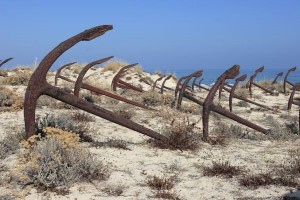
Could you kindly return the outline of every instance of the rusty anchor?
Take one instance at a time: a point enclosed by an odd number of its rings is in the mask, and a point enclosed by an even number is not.
[[[300,104],[299,99],[295,99],[294,96],[296,92],[296,91],[300,91],[300,83],[296,83],[291,89],[292,91],[289,98],[288,105],[288,110],[290,110],[292,106],[292,104],[294,104],[300,106]]]
[[[0,59],[1,64],[0,62],[0,67],[9,61],[13,59],[14,58],[8,58],[6,59],[1,62],[1,61]]]
[[[106,91],[88,84],[82,82],[85,74],[91,67],[97,64],[99,64],[113,58],[112,56],[107,58],[106,58],[90,63],[83,68],[78,77],[76,81],[77,85],[80,85],[80,88],[82,88],[90,91],[100,95],[104,95],[132,105],[145,109],[153,110],[155,110],[151,108],[142,104],[136,102],[120,96]],[[61,71],[71,65],[77,62],[73,62],[64,65],[58,69],[56,74],[55,77],[55,84],[56,86],[58,82],[58,78],[60,78],[66,81],[74,83],[75,81],[61,75]],[[77,96],[79,96],[75,94],[75,89],[73,93]],[[79,90],[78,88],[77,86],[77,90]],[[77,92],[79,93],[79,91],[76,91]],[[75,86],[76,88],[76,83]]]
[[[287,91],[286,87],[287,83],[292,86],[294,86],[294,84],[289,81],[288,82],[288,78],[287,80],[289,74],[294,71],[296,70],[296,66],[295,66],[291,68],[287,71],[287,72],[285,76],[283,85],[284,93],[285,95]]]
[[[281,73],[278,73],[272,82],[272,84],[273,84],[277,83],[277,79],[283,75],[283,72],[279,72]]]
[[[165,85],[166,81],[172,78],[174,76],[172,74],[168,75],[163,81],[161,85],[160,92],[162,95],[164,91],[164,89],[170,90],[174,90],[173,89],[166,86]]]
[[[180,81],[178,81],[178,83],[176,87],[175,96],[175,102],[176,100],[177,99],[177,106],[176,108],[179,110],[181,107],[182,101],[184,96],[185,90],[186,89],[188,88],[188,84],[192,78],[197,79],[197,78],[202,76],[203,72],[203,70],[199,70],[187,76],[182,77]],[[177,98],[177,96],[177,95],[179,92],[178,99]],[[182,83],[180,82],[185,81]]]
[[[257,106],[262,107],[269,110],[272,110],[272,108],[270,108],[267,106],[260,104],[256,102],[243,97],[235,94],[235,90],[237,87],[240,81],[244,81],[247,77],[247,75],[245,74],[239,77],[240,78],[235,79],[235,81],[234,85],[233,85],[231,90],[227,92],[230,92],[229,99],[229,104],[230,112],[232,112],[232,99],[235,98],[236,98],[243,101],[253,104]]]
[[[286,109],[290,110],[292,106],[292,104],[300,106],[300,102],[299,99],[295,99],[294,96],[296,91],[300,91],[300,83],[296,83],[292,88],[292,91],[290,95],[288,103],[288,108]],[[299,110],[298,122],[299,128],[298,126],[299,133],[297,134],[300,134],[300,108]]]
[[[157,86],[157,82],[161,81],[165,76],[161,76],[155,80],[152,87],[152,91],[154,91],[155,89],[159,89],[161,88]]]
[[[209,136],[208,125],[209,127],[209,115],[210,111],[213,111],[224,116],[244,125],[256,130],[265,134],[269,133],[270,130],[257,125],[235,114],[228,111],[221,107],[214,104],[213,105],[213,100],[216,93],[223,82],[227,79],[231,79],[238,75],[239,71],[239,65],[234,65],[234,66],[226,71],[219,77],[214,85],[211,89],[204,102],[201,101],[192,96],[185,92],[185,86],[182,87],[183,92],[183,96],[193,102],[201,106],[203,106],[202,121],[203,125],[203,140],[207,141]],[[192,78],[193,74],[192,75],[191,73],[190,78]]]
[[[199,80],[198,85],[201,85],[202,80],[203,82],[203,77],[201,80],[200,77],[198,77],[194,79],[192,83],[192,90],[195,91],[195,86],[199,87],[197,86],[197,83],[196,85],[196,80],[199,79]],[[201,89],[200,86],[199,89]]]
[[[47,82],[46,77],[48,71],[56,60],[66,51],[76,44],[81,41],[89,41],[94,39],[102,35],[106,32],[114,28],[110,25],[102,25],[84,31],[68,39],[61,43],[45,56],[39,65],[30,78],[28,86],[26,90],[24,106],[24,110],[25,128],[27,138],[35,134],[35,114],[36,106],[38,98],[42,95],[46,95],[52,97],[56,99],[100,117],[148,136],[163,142],[163,143],[168,144],[168,139],[164,136],[156,132],[130,120],[119,116],[110,111],[93,104],[87,101],[65,91],[57,87],[51,85]]]
[[[224,82],[223,82],[221,86],[219,88],[219,101],[221,99],[222,91],[225,90],[225,91],[230,93],[230,90],[226,87],[232,88],[232,85],[228,84],[230,83]]]
[[[144,90],[126,82],[122,80],[121,79],[129,69],[137,65],[139,63],[135,63],[137,64],[129,65],[125,66],[120,69],[114,77],[112,81],[111,86],[113,91],[116,91],[118,87],[120,88],[127,89],[131,89],[133,90],[141,93],[145,91]]]
[[[199,80],[198,85],[195,81],[194,85],[192,85],[192,87],[195,86],[193,87],[197,86],[200,90],[203,89],[207,91],[210,91],[210,89],[205,87],[201,85],[201,83],[204,79],[203,78]]]
[[[255,72],[250,78],[246,85],[249,89],[250,96],[252,96],[253,92],[252,94],[252,85],[253,85],[268,93],[273,94],[274,94],[273,91],[270,90],[254,82],[254,80],[258,73],[262,72],[264,70],[264,66],[263,66],[259,68],[255,71]]]

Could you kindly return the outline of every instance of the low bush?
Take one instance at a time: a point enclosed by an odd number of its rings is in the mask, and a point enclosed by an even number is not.
[[[142,99],[142,103],[148,106],[158,106],[162,105],[163,102],[161,94],[158,93],[154,91],[148,91],[150,92],[146,92],[142,93],[141,97]]]
[[[171,190],[174,188],[176,179],[177,179],[177,175],[173,175],[175,176],[167,177],[149,176],[147,179],[146,183],[149,187],[155,191],[155,196],[153,197],[158,198],[167,199],[180,200],[180,197],[173,191]]]
[[[45,127],[50,127],[62,129],[62,130],[74,133],[79,135],[79,137],[84,138],[84,134],[85,134],[90,130],[88,125],[86,122],[82,122],[74,123],[73,119],[74,114],[68,113],[63,113],[59,115],[47,114],[44,117],[38,116],[36,120],[36,133],[41,133],[39,134],[45,135],[44,130]]]
[[[8,85],[28,85],[29,80],[31,76],[31,73],[33,72],[27,71],[18,71],[13,74],[9,76],[3,78],[1,82],[3,83],[1,84]]]
[[[81,146],[79,142],[80,139],[78,135],[55,128],[45,128],[46,137],[36,136],[36,135],[21,143],[24,149],[20,157],[17,169],[16,170],[16,175],[19,181],[24,185],[33,184],[40,189],[44,190],[51,189],[58,187],[68,187],[73,183],[81,181],[94,180],[92,179],[102,180],[108,177],[107,167],[101,162],[95,160],[89,151]]]
[[[23,108],[23,104],[24,100],[20,97],[12,90],[8,88],[4,87],[0,87],[0,111],[17,111]]]
[[[85,112],[75,112],[71,114],[71,118],[76,121],[79,122],[83,123],[86,122],[94,122],[95,120],[95,118],[89,114]]]
[[[239,101],[236,105],[240,107],[250,107],[249,103],[248,103],[245,101]]]
[[[22,131],[20,130],[13,133],[7,133],[7,135],[3,138],[5,139],[0,140],[0,159],[3,159],[12,154],[16,152],[19,148],[19,143],[23,140],[25,139],[25,133]]]
[[[126,187],[125,186],[121,184],[116,184],[118,185],[109,185],[103,189],[104,192],[109,195],[114,196],[120,196],[124,191]]]
[[[286,140],[295,139],[299,137],[298,132],[298,126],[297,121],[295,122],[281,124],[280,122],[275,119],[273,118],[275,117],[268,115],[265,119],[265,123],[271,127],[269,135],[268,133],[268,138],[274,140]]]
[[[212,132],[216,134],[216,137],[224,137],[230,139],[228,138],[246,139],[253,139],[251,136],[244,132],[244,131],[240,126],[231,124],[232,125],[225,124],[227,123],[221,122],[220,121],[215,123],[215,127],[213,128]]]
[[[132,149],[128,148],[128,142],[125,141],[120,139],[110,139],[105,142],[92,141],[93,146],[98,147],[107,147],[121,149],[126,150],[130,150]]]
[[[155,147],[164,148],[174,149],[187,150],[195,150],[199,148],[199,144],[201,140],[201,136],[194,131],[196,123],[191,123],[188,118],[179,121],[173,120],[170,126],[164,128],[164,129],[162,133],[167,138],[168,142],[167,144],[163,143],[162,142],[157,140],[153,140],[152,142]]]
[[[127,119],[130,119],[137,114],[135,112],[133,109],[129,108],[123,108],[125,107],[118,109],[113,112],[115,113],[119,116]]]
[[[273,185],[278,185],[285,186],[296,187],[298,184],[294,177],[289,175],[284,174],[280,174],[280,176],[279,176],[270,172],[266,172],[268,173],[263,173],[252,175],[246,175],[241,178],[240,179],[240,183],[242,186],[256,188],[260,186]]]
[[[223,176],[227,178],[231,178],[234,176],[240,175],[242,173],[242,169],[240,167],[234,166],[229,163],[229,161],[213,161],[212,164],[212,166],[210,167],[203,166],[202,168],[203,170],[203,174],[206,176],[217,176],[219,175]]]

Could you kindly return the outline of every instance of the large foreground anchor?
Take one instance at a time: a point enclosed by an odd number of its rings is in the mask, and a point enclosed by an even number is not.
[[[5,60],[1,62],[1,61],[0,59],[1,64],[0,62],[0,67],[9,61],[13,59],[14,58],[9,58],[5,59]]]
[[[47,82],[46,77],[48,71],[51,67],[54,62],[66,51],[76,44],[81,41],[89,41],[104,34],[106,32],[114,28],[110,25],[102,25],[89,29],[78,34],[68,39],[61,43],[50,52],[46,55],[32,75],[29,82],[26,92],[25,96],[24,109],[25,129],[27,138],[35,134],[35,114],[36,106],[38,98],[42,95],[46,95],[52,97],[56,99],[100,117],[148,136],[163,142],[163,143],[168,144],[168,139],[164,136],[139,124],[125,118],[119,116],[110,111],[93,104],[85,100],[71,94],[57,87],[51,85]]]
[[[288,78],[287,80],[289,74],[294,71],[296,70],[296,66],[295,66],[291,68],[287,71],[287,72],[285,76],[283,85],[284,93],[285,95],[286,93],[286,87],[287,83],[291,85],[292,86],[294,86],[294,84],[289,81],[288,82]]]
[[[235,121],[265,134],[266,134],[270,131],[269,130],[255,124],[237,115],[226,110],[221,107],[214,104],[213,105],[213,100],[215,95],[218,90],[218,89],[226,79],[231,79],[237,76],[239,72],[239,65],[236,65],[231,68],[225,72],[219,77],[214,85],[211,89],[204,102],[201,101],[190,95],[185,92],[185,88],[183,86],[182,89],[184,91],[183,95],[186,98],[203,107],[202,119],[203,125],[203,139],[208,141],[209,133],[208,129],[209,125],[209,117],[210,111],[213,111],[218,113]],[[190,78],[194,75],[192,74],[191,73]]]
[[[104,95],[118,100],[144,109],[148,109],[153,110],[153,109],[149,107],[144,105],[128,99],[112,93],[106,91],[88,84],[82,82],[84,78],[80,78],[79,83],[76,84],[81,86],[79,87],[90,91],[100,95]],[[55,77],[55,84],[56,86],[58,82],[58,78],[60,78],[64,80],[69,82],[74,83],[75,81],[72,80],[66,77],[61,75],[61,71],[71,65],[75,63],[76,62],[72,62],[64,65],[58,69],[56,74]],[[85,73],[94,65],[102,63],[102,61],[104,62],[112,58],[112,56],[107,58],[99,60],[98,62],[94,62],[90,63],[86,66],[84,68],[80,73],[78,77],[76,83],[77,81],[78,82],[79,77],[84,77]],[[78,93],[80,92],[78,91],[77,91]]]

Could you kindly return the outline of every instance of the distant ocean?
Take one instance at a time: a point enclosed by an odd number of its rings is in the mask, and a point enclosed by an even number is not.
[[[265,67],[263,72],[259,73],[255,79],[255,81],[269,80],[273,80],[276,76],[278,73],[283,72],[283,76],[282,76],[278,78],[278,82],[283,82],[284,76],[285,78],[286,72],[292,67],[286,68],[288,67],[278,68],[269,68]],[[216,80],[226,69],[222,68],[206,68],[208,69],[202,69],[203,71],[202,79],[203,78],[202,84],[210,85],[211,84],[215,82]],[[177,78],[188,75],[200,69],[176,69],[178,70],[169,71],[165,70],[161,70],[161,72],[165,74],[169,73],[173,73],[175,74]],[[300,82],[300,68],[299,68],[289,74],[288,79],[290,82],[295,83]],[[244,74],[247,74],[247,79],[245,80],[248,80],[258,67],[256,68],[240,68],[240,73],[236,78]],[[228,80],[229,83],[234,83],[234,79],[232,80]]]

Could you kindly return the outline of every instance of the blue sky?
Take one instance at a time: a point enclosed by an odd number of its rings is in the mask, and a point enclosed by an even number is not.
[[[86,29],[103,24],[112,24],[115,28],[94,41],[80,43],[61,56],[53,67],[54,69],[63,64],[74,61],[85,63],[112,55],[119,59],[132,63],[138,62],[146,70],[174,71],[185,68],[202,69],[214,67],[227,68],[235,64],[239,64],[244,68],[257,68],[262,65],[269,67],[289,67],[300,64],[300,1],[296,0],[162,0],[93,0],[80,1],[70,0],[53,0],[49,1],[41,0],[0,0],[0,22],[1,26],[0,37],[0,60],[14,56],[14,60],[6,64],[6,68],[19,64],[26,65],[32,65],[37,57],[38,63],[51,50],[62,41]]]

